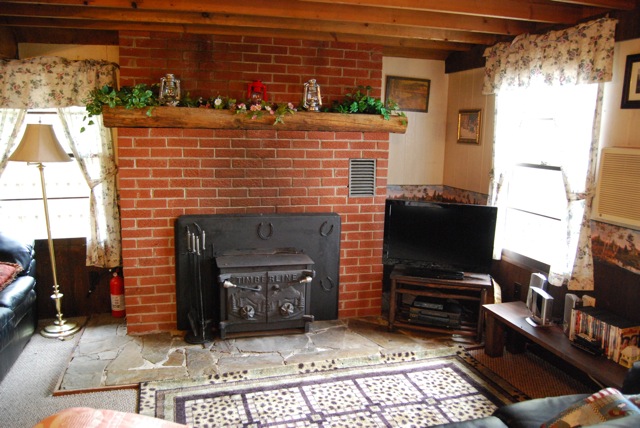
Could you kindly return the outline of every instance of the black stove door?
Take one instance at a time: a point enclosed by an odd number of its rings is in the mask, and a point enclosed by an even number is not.
[[[227,324],[232,325],[234,324],[257,323],[261,324],[267,322],[269,310],[266,291],[267,285],[267,272],[252,272],[250,276],[253,280],[251,283],[247,283],[242,280],[243,277],[237,278],[232,275],[221,284],[223,292],[222,294],[225,302],[226,318]],[[262,277],[260,282],[255,280]]]
[[[269,322],[274,322],[301,319],[304,315],[308,313],[308,291],[307,282],[303,280],[303,276],[299,269],[294,271],[270,271],[268,276],[269,280],[267,295],[267,299],[269,303],[269,308],[267,318]]]

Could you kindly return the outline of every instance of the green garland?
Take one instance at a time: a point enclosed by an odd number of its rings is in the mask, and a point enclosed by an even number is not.
[[[127,109],[133,109],[148,108],[146,115],[151,117],[153,108],[161,105],[159,101],[159,85],[138,84],[132,87],[124,86],[118,90],[108,85],[92,90],[85,101],[87,114],[84,120],[89,119],[88,125],[94,124],[90,117],[102,114],[103,106],[115,107],[122,106]],[[283,123],[283,117],[288,114],[294,114],[297,110],[292,103],[274,104],[263,101],[256,106],[249,103],[237,103],[235,99],[219,96],[207,99],[200,97],[194,101],[188,94],[179,101],[178,107],[191,107],[221,109],[227,109],[238,114],[249,114],[253,120],[266,114],[272,115],[276,118],[274,124]],[[355,92],[346,94],[341,102],[334,101],[331,108],[323,111],[328,112],[336,112],[346,114],[378,114],[389,120],[391,115],[405,117],[404,113],[400,111],[397,104],[392,101],[386,104],[381,101],[369,95],[370,86],[358,86]],[[81,131],[86,130],[83,126]]]
[[[392,114],[399,116],[406,117],[404,113],[400,111],[397,103],[391,100],[386,104],[379,99],[370,96],[369,93],[372,88],[369,86],[359,86],[355,92],[346,94],[344,98],[341,102],[334,102],[332,111],[347,114],[379,114],[383,116],[385,120],[389,120]]]

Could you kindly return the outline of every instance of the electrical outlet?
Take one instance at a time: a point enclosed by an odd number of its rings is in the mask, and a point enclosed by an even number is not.
[[[521,284],[517,282],[514,283],[513,295],[514,301],[519,301],[521,298]]]

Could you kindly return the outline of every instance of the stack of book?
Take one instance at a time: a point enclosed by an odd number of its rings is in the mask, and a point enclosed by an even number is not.
[[[608,311],[591,307],[580,307],[572,309],[572,318],[570,326],[569,337],[573,345],[596,355],[602,355],[626,367],[631,367],[634,361],[640,360],[640,326]]]

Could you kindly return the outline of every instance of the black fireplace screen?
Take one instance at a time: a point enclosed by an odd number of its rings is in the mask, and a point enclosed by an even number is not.
[[[271,250],[275,248],[293,248],[309,256],[314,262],[315,275],[310,285],[310,311],[315,320],[332,320],[338,317],[339,268],[341,223],[339,215],[334,213],[305,214],[185,215],[178,217],[175,224],[177,326],[181,330],[187,330],[191,328],[189,312],[195,307],[194,296],[203,301],[201,317],[206,320],[210,320],[215,327],[220,320],[219,307],[218,280],[214,261],[216,257],[236,251],[255,250]],[[194,271],[191,239],[195,230],[204,242],[198,242],[202,252],[197,259],[198,281],[202,284],[201,292],[195,292]]]

